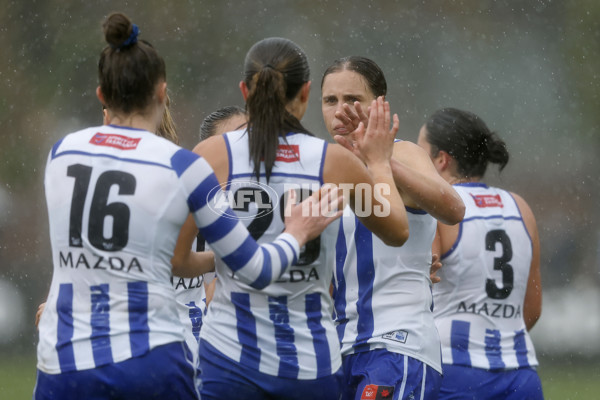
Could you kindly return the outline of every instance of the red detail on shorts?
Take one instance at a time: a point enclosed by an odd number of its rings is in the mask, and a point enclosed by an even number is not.
[[[394,386],[383,386],[372,384],[368,384],[364,389],[361,395],[360,400],[382,400],[386,399],[391,398],[394,392]]]
[[[500,195],[471,195],[475,202],[476,206],[481,208],[492,207],[496,207],[503,208],[503,204]]]
[[[290,145],[286,144],[279,144],[276,155],[276,161],[289,162],[287,163],[293,162],[300,161],[299,146],[295,144]]]
[[[361,395],[361,400],[375,400],[377,394],[377,390],[378,386],[376,385],[367,385],[364,389]]]
[[[130,138],[122,135],[112,134],[97,133],[90,139],[90,143],[94,145],[104,146],[117,148],[123,150],[135,150],[141,138]]]

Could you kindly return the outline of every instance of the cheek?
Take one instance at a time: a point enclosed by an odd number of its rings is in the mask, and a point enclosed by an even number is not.
[[[335,111],[335,108],[326,106],[322,106],[322,111],[324,122],[326,127],[330,134],[332,131],[333,123]]]

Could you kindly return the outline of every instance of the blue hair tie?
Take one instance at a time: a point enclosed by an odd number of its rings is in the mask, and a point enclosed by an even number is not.
[[[132,32],[130,35],[118,48],[123,48],[134,44],[137,43],[137,38],[139,33],[139,29],[137,25],[136,24],[132,24]]]

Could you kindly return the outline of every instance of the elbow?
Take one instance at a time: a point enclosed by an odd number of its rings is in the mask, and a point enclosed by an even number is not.
[[[180,257],[174,256],[171,259],[172,273],[173,275],[180,276],[184,274],[184,271],[183,262]]]
[[[450,220],[450,225],[454,225],[459,223],[463,221],[466,209],[465,205],[464,204],[461,200],[456,206],[452,208],[453,213],[452,214]]]
[[[407,226],[405,229],[397,229],[392,231],[387,235],[381,238],[384,243],[388,246],[393,247],[399,247],[405,244],[408,239],[409,235],[409,230]]]
[[[438,218],[439,221],[446,225],[455,225],[461,222],[464,218],[466,208],[464,204],[459,197],[458,201],[454,201],[450,207],[447,207],[447,213],[442,218]]]

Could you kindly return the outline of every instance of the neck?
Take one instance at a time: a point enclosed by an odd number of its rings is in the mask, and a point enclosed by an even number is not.
[[[133,128],[146,130],[155,133],[157,129],[157,124],[153,121],[140,114],[118,115],[112,115],[111,116],[109,112],[108,123],[109,124]]]
[[[479,178],[471,177],[460,177],[452,176],[447,180],[451,185],[463,183],[479,182]]]
[[[295,117],[300,121],[305,113],[307,104],[302,102],[297,96],[295,99],[289,102],[286,106],[287,111]]]

